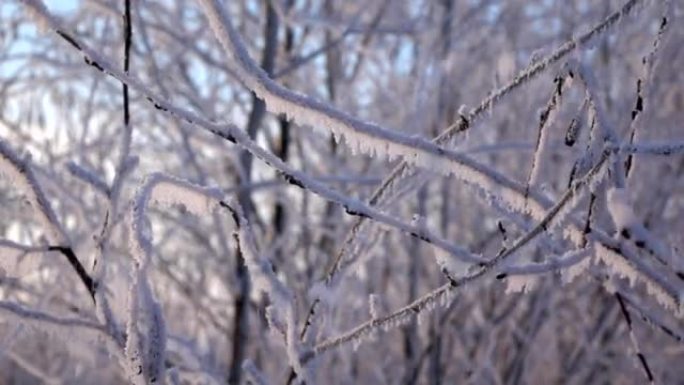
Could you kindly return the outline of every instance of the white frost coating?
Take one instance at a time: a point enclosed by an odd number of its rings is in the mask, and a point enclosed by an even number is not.
[[[375,220],[408,233],[420,231],[358,200],[330,189],[325,185],[292,168],[271,153],[264,150],[251,140],[248,135],[234,125],[213,123],[191,112],[177,107],[169,103],[162,97],[154,93],[139,80],[123,72],[75,36],[70,38],[77,43],[85,58],[99,64],[107,74],[119,80],[144,95],[170,114],[182,120],[201,127],[223,138],[230,136],[241,146],[274,168],[296,178],[306,188],[355,212],[369,216]],[[501,191],[507,201],[510,196],[515,199],[514,207],[524,207],[524,200],[521,196],[522,187],[517,183],[487,167],[478,163],[463,155],[439,149],[438,153],[443,152],[442,156],[448,156],[454,163],[451,171],[460,179],[486,190]],[[482,262],[481,256],[472,254],[467,250],[433,234],[424,234],[432,244],[449,252],[460,259],[471,262]],[[63,31],[62,24],[50,14],[46,13],[42,15],[54,31]],[[35,7],[39,0],[23,0],[30,7]],[[395,144],[378,139],[382,147],[391,147]],[[529,206],[541,209],[537,212],[543,215],[543,207],[535,202]],[[43,8],[37,7],[37,12],[43,12]]]
[[[43,192],[31,168],[30,162],[30,158],[21,159],[4,141],[0,140],[0,174],[9,179],[12,185],[17,188],[23,193],[31,207],[33,207],[45,231],[48,238],[53,244],[65,246],[69,244],[69,241],[48,201]]]
[[[533,275],[521,274],[523,275],[511,275],[506,278],[507,285],[505,291],[506,294],[517,293],[527,293],[531,291],[537,285],[539,281],[539,276]]]
[[[649,277],[640,273],[628,262],[621,256],[598,243],[595,248],[596,252],[595,257],[604,263],[617,276],[626,278],[632,286],[639,280],[645,284],[648,294],[654,297],[659,304],[665,308],[681,314],[682,310],[676,301],[680,303],[684,296],[681,292],[675,297],[664,289],[661,284],[657,283]]]
[[[639,223],[633,210],[629,193],[625,188],[612,188],[607,191],[607,205],[612,219],[616,226],[619,230],[628,229]]]
[[[135,197],[129,219],[131,228],[129,248],[136,263],[130,289],[127,328],[128,338],[126,345],[127,368],[132,382],[142,384],[164,380],[164,364],[166,337],[165,323],[161,307],[151,291],[146,276],[146,271],[150,262],[152,239],[151,229],[146,214],[147,205],[150,201],[162,205],[182,205],[190,212],[199,216],[211,214],[222,196],[222,192],[217,189],[201,187],[160,173],[156,173],[148,176],[139,189]]]
[[[562,89],[568,87],[563,78],[560,90],[556,90],[547,104],[541,112],[537,142],[528,182],[528,186],[533,186],[538,184],[541,176],[541,171],[544,160],[548,156],[550,139],[549,138],[550,127],[554,124],[560,109]]]
[[[452,288],[450,284],[446,284],[436,289],[407,305],[388,315],[383,316],[377,319],[371,319],[340,335],[326,340],[317,345],[314,350],[315,355],[321,354],[327,351],[343,345],[350,343],[354,345],[360,344],[362,340],[370,336],[379,329],[386,331],[399,327],[408,323],[421,312],[434,310],[437,306],[445,301],[449,300],[448,293]]]
[[[613,251],[600,244],[595,244],[595,258],[599,261],[603,262],[614,274],[620,277],[625,278],[629,281],[630,285],[634,285],[639,275],[638,271],[622,257]]]
[[[210,215],[217,205],[223,193],[218,189],[201,187],[165,174],[153,173],[148,176],[138,190],[132,208],[130,219],[131,234],[132,238],[128,247],[139,265],[146,265],[150,253],[152,238],[150,226],[146,217],[146,211],[149,201],[164,206],[171,206],[178,205],[184,207],[190,212],[198,216]]]
[[[124,351],[125,362],[122,363],[132,384],[144,384],[155,383],[164,381],[166,338],[166,327],[161,307],[155,298],[149,286],[146,269],[144,266],[139,266],[134,270],[131,284],[129,290],[126,329],[127,336]]]
[[[215,35],[227,53],[238,65],[238,73],[242,82],[264,101],[271,112],[278,114],[285,114],[299,124],[312,127],[326,134],[330,132],[337,137],[344,136],[346,144],[353,149],[357,148],[367,154],[381,154],[385,156],[400,156],[407,162],[447,174],[453,174],[476,185],[492,184],[478,169],[481,165],[472,166],[472,161],[461,154],[446,149],[420,137],[404,135],[394,130],[390,130],[375,124],[360,120],[323,102],[304,95],[298,94],[275,83],[268,76],[249,56],[246,49],[223,6],[215,0],[197,0],[201,5]],[[458,176],[463,173],[471,174]]]
[[[181,206],[197,216],[210,215],[217,205],[223,194],[219,188],[206,188],[194,185],[182,180],[159,174],[154,174],[155,184],[151,192],[151,200],[156,204],[163,206]]]
[[[243,257],[255,290],[268,295],[276,311],[280,313],[279,316],[285,316],[285,311],[291,304],[293,297],[290,292],[275,275],[271,263],[258,255],[251,231],[244,228],[249,226],[245,219],[241,219],[238,232],[238,236]]]
[[[246,134],[232,125],[213,123],[189,111],[174,106],[153,92],[140,81],[123,72],[76,37],[71,37],[85,57],[98,63],[107,74],[125,83],[151,100],[171,115],[188,122],[199,126],[223,138],[234,137],[235,141],[249,151],[275,168],[290,175],[297,176],[306,188],[328,199],[344,205],[351,203],[351,208],[371,217],[375,220],[406,231],[410,227],[361,202],[338,193],[296,171],[251,141]],[[507,177],[474,162],[469,158],[461,156],[462,165],[464,169],[475,174],[475,180],[469,180],[466,172],[459,177],[476,186],[484,182],[490,191],[501,191],[501,196],[515,207],[525,207],[521,186]],[[630,11],[637,0],[630,0],[616,13],[589,33],[581,37],[578,41],[583,44],[589,39],[605,30]],[[41,4],[38,0],[22,0],[25,4],[36,9],[46,19],[53,30],[60,31],[64,30],[58,20],[35,4]],[[472,254],[441,239],[434,238],[432,243],[451,252],[457,256],[473,260]],[[544,216],[544,208],[552,203],[545,197],[531,193],[530,205],[535,209],[534,217]],[[576,46],[571,41],[566,47],[558,50],[549,60],[554,61]],[[530,78],[534,73],[538,73],[537,69],[528,71],[525,76],[517,77],[511,87],[506,87],[506,91],[512,89],[524,79]],[[496,92],[484,104],[484,108],[492,104],[506,92]],[[570,229],[576,234],[582,231],[574,221]],[[446,152],[443,156],[455,156]],[[508,197],[513,198],[515,202],[508,201]],[[475,255],[475,259],[481,259]]]
[[[681,290],[676,300],[670,295],[659,285],[649,279],[648,278],[645,282],[647,293],[655,298],[658,303],[665,308],[674,311],[677,315],[681,317],[684,312],[684,306],[681,305],[684,298],[684,292]]]
[[[143,269],[147,266],[151,254],[152,242],[151,226],[146,216],[146,206],[147,202],[146,195],[140,194],[145,190],[141,190],[135,200],[132,207],[132,211],[129,218],[129,226],[131,230],[129,234],[129,250],[136,263],[136,267]]]
[[[127,337],[124,352],[125,361],[122,364],[130,382],[135,385],[141,385],[146,383],[143,374],[143,353],[144,349],[143,342],[143,337],[138,327],[139,313],[139,287],[137,275],[129,289],[128,304],[128,310],[126,328]]]
[[[163,382],[165,363],[166,335],[166,327],[161,307],[158,301],[154,298],[147,279],[144,277],[140,279],[140,294],[141,306],[146,309],[145,342],[145,370],[149,383]]]

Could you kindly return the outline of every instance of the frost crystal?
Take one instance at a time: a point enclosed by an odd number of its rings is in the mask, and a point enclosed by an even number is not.
[[[620,255],[600,244],[597,244],[595,248],[595,255],[597,259],[605,264],[615,275],[628,279],[631,285],[634,285],[639,275],[635,268]]]

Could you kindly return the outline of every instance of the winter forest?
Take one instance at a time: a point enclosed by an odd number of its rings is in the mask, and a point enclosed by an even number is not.
[[[0,384],[613,384],[684,384],[684,25],[684,3],[678,0],[1,0],[0,5]]]

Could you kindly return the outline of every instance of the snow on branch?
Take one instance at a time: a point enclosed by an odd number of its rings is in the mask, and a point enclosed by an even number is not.
[[[199,0],[214,33],[226,52],[238,65],[238,73],[242,82],[260,98],[264,101],[271,112],[284,114],[300,124],[331,132],[339,140],[343,138],[351,149],[370,154],[393,157],[401,157],[414,163],[429,167],[433,164],[441,164],[441,169],[445,172],[450,172],[450,160],[443,160],[446,150],[420,137],[410,137],[374,124],[360,120],[321,101],[292,91],[274,82],[250,57],[238,33],[234,28],[230,19],[223,6],[214,0]]]
[[[455,257],[466,262],[475,263],[483,261],[481,257],[472,253],[466,249],[454,244],[423,227],[401,221],[357,199],[348,196],[330,188],[306,174],[296,170],[285,163],[271,153],[265,150],[249,139],[246,133],[230,125],[232,137],[242,146],[267,164],[279,171],[289,183],[301,188],[308,190],[344,207],[348,214],[367,217],[415,237],[446,251]],[[467,157],[455,154],[462,159],[467,166],[463,166],[463,178],[485,186],[490,190],[501,184],[506,188],[506,184],[517,186],[516,182],[508,180],[503,177],[487,175],[487,168],[472,161]]]
[[[587,101],[589,119],[592,125],[592,130],[591,134],[592,140],[589,145],[586,157],[590,160],[596,156],[596,149],[600,147],[604,148],[612,146],[616,146],[621,142],[615,128],[606,115],[605,110],[601,103],[601,99],[596,94],[598,87],[596,78],[590,68],[580,63],[572,61],[568,63],[570,70],[574,73],[585,90],[585,97]],[[624,187],[625,181],[624,163],[620,152],[614,152],[611,166],[613,182],[616,187]],[[595,128],[602,134],[599,136],[594,133]]]
[[[155,383],[163,380],[165,369],[166,328],[161,307],[151,291],[145,270],[138,269],[134,272],[134,276],[130,288],[128,302],[128,316],[126,324],[127,337],[124,352],[126,361],[123,365],[132,383],[137,384]]]

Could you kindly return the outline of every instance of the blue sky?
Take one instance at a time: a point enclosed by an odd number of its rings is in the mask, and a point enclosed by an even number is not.
[[[48,0],[44,2],[48,8],[52,11],[67,12],[75,10],[80,2],[80,0]]]

